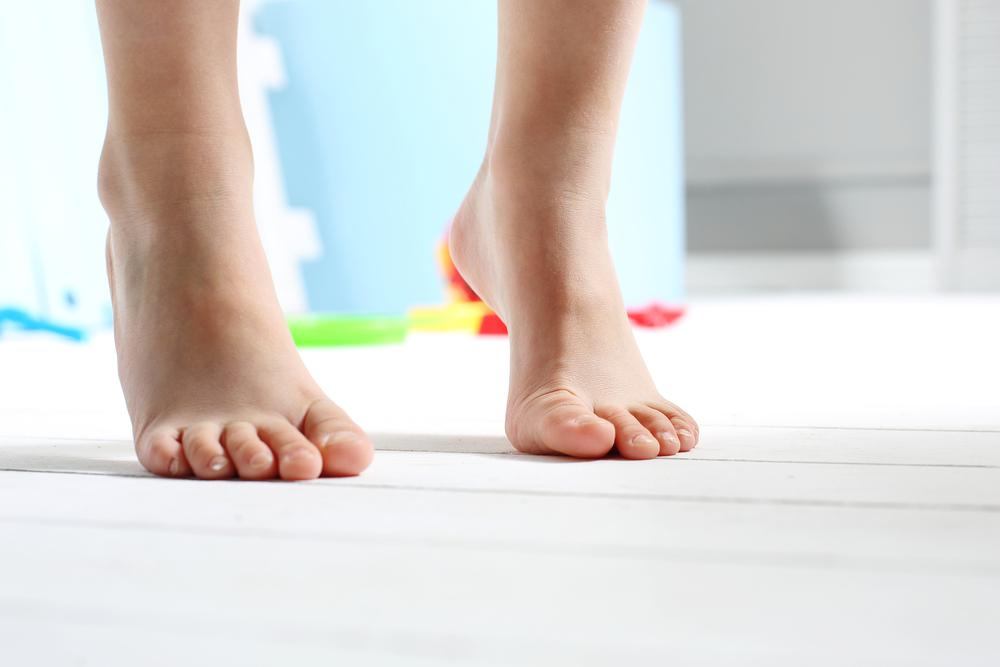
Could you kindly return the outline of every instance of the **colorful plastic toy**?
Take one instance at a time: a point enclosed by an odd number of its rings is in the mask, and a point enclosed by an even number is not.
[[[684,307],[674,306],[670,306],[659,303],[652,303],[641,309],[628,309],[627,314],[631,322],[638,326],[649,328],[659,328],[672,324],[683,316],[685,312]]]
[[[85,331],[80,328],[57,324],[40,317],[34,316],[21,309],[15,308],[0,309],[0,334],[2,334],[6,324],[10,324],[24,331],[35,331],[51,333],[78,342],[84,341],[87,336]]]
[[[352,315],[308,314],[288,316],[287,320],[294,342],[299,347],[321,347],[386,344],[399,343],[405,340],[408,328],[408,319],[402,316],[368,316]]]
[[[487,305],[480,301],[465,301],[463,302],[454,302],[441,306],[416,307],[409,310],[409,316],[410,328],[415,331],[428,332],[456,332],[479,333],[484,317],[493,313]]]

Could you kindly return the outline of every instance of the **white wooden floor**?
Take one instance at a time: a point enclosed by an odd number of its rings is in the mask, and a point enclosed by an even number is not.
[[[323,351],[306,357],[326,387],[376,434],[378,459],[363,477],[301,484],[179,481],[149,477],[133,460],[107,339],[82,347],[30,340],[0,339],[0,665],[344,664],[791,665],[997,665],[1000,657],[1000,299],[905,300],[788,297],[777,299],[696,304],[683,326],[640,338],[665,391],[703,420],[703,444],[691,454],[641,463],[616,460],[582,462],[514,454],[501,436],[505,342],[444,337],[417,338],[398,348]]]

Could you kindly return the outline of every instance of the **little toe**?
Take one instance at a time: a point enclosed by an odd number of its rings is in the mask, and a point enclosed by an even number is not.
[[[656,410],[649,408],[632,410],[634,415],[645,428],[656,438],[660,447],[659,456],[672,456],[680,451],[680,442],[673,425],[668,416]]]
[[[249,422],[235,422],[227,425],[223,432],[221,441],[241,478],[251,480],[258,480],[274,478],[278,472],[276,460],[271,450],[260,438],[254,425]]]
[[[184,429],[182,440],[185,455],[196,476],[203,479],[222,479],[232,477],[235,473],[235,468],[229,459],[220,441],[222,429],[219,424],[212,422],[202,422]]]
[[[258,427],[258,432],[263,441],[270,447],[277,459],[280,478],[290,481],[316,479],[322,471],[323,461],[319,451],[297,428],[287,421],[276,420]]]
[[[303,433],[321,452],[323,461],[322,474],[326,476],[356,476],[370,465],[374,455],[374,447],[360,427],[338,406],[327,399],[321,399],[310,406],[303,423]]]
[[[680,442],[679,452],[685,452],[689,451],[697,445],[698,439],[698,427],[693,423],[684,418],[675,416],[670,418]]]
[[[614,445],[614,426],[595,414],[593,408],[569,392],[561,391],[539,398],[525,410],[508,431],[512,443],[518,449],[527,453],[560,454],[581,458],[599,458],[605,456]]]
[[[646,459],[655,458],[660,453],[660,444],[632,413],[623,408],[611,408],[597,411],[599,414],[613,424],[615,429],[615,445],[623,458],[632,459]]]
[[[191,475],[192,471],[184,453],[182,444],[179,438],[180,432],[175,429],[167,431],[160,431],[152,433],[149,437],[137,442],[137,456],[141,464],[148,470],[154,474],[169,477],[186,477]]]
[[[680,452],[688,452],[696,446],[700,438],[700,428],[696,420],[688,413],[675,404],[664,400],[647,406],[668,416],[680,441]]]

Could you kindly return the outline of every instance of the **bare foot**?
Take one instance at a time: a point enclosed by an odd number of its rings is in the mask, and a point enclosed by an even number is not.
[[[251,158],[246,137],[235,135],[155,135],[107,140],[101,163],[101,196],[112,222],[108,240],[108,269],[115,309],[115,333],[121,381],[132,423],[138,459],[149,471],[162,476],[182,477],[306,480],[322,476],[356,475],[369,465],[373,448],[361,429],[321,391],[304,366],[292,342],[277,301],[251,210]]]
[[[547,183],[540,171],[519,161],[515,159],[488,159],[459,210],[451,229],[450,250],[456,266],[469,285],[500,315],[510,330],[511,368],[506,430],[511,443],[522,452],[557,453],[586,458],[605,456],[614,446],[624,458],[645,459],[691,450],[698,442],[698,424],[685,412],[659,395],[638,349],[628,321],[607,245],[601,187],[589,196],[586,187],[568,187],[566,182]]]

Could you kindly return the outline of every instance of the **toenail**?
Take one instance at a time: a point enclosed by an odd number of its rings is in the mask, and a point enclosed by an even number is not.
[[[306,449],[297,449],[283,455],[281,459],[283,463],[288,463],[301,460],[306,460],[312,458],[312,453]]]
[[[658,438],[667,442],[675,444],[680,444],[678,438],[674,433],[670,432],[661,432],[657,434]]]
[[[169,469],[169,474],[172,476],[179,476],[180,470],[180,464],[178,458],[174,458],[170,460]]]
[[[642,434],[638,434],[631,439],[631,444],[634,445],[639,446],[643,445],[656,446],[658,447],[658,443],[655,439],[648,435]]]
[[[210,460],[209,467],[212,471],[217,472],[223,470],[226,466],[228,462],[226,458],[222,456],[218,456]]]
[[[334,434],[324,434],[320,439],[320,447],[323,448],[350,443],[359,440],[360,436],[356,433],[349,431],[344,431]]]
[[[273,460],[271,453],[268,451],[263,451],[254,455],[249,461],[250,467],[259,468],[267,467]]]
[[[584,427],[595,424],[600,423],[602,420],[592,415],[586,415],[575,418],[572,423],[575,427]]]
[[[680,436],[693,438],[693,433],[690,431],[686,429],[678,429],[676,433]]]

